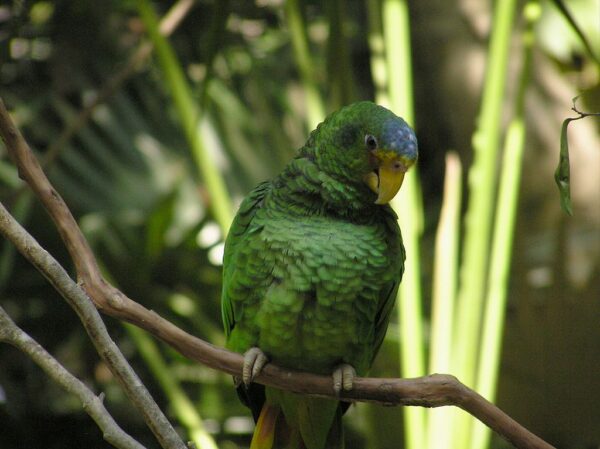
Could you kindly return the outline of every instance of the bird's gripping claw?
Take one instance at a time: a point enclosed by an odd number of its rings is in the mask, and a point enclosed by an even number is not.
[[[342,390],[347,391],[352,390],[353,386],[353,381],[356,376],[356,372],[353,366],[348,364],[339,364],[335,369],[332,374],[333,382],[333,387],[335,392],[338,397]]]
[[[244,361],[242,375],[242,379],[243,383],[247,386],[253,381],[255,377],[259,375],[264,366],[269,362],[268,358],[260,348],[256,347],[252,347],[244,353]]]

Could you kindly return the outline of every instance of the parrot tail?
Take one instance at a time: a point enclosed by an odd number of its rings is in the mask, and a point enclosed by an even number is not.
[[[301,401],[295,411],[294,418],[300,418],[296,425],[289,425],[281,406],[266,401],[262,406],[251,442],[250,449],[344,449],[344,438],[342,424],[342,410],[339,406],[328,420],[326,416],[317,416],[321,413],[311,413],[307,416],[304,412],[309,412],[310,408],[304,408],[306,402],[322,401],[321,399],[312,398]]]
[[[274,441],[276,424],[281,411],[280,407],[265,402],[261,410],[254,432],[251,442],[250,449],[272,449]]]

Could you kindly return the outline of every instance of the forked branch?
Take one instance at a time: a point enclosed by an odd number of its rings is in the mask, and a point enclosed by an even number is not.
[[[0,203],[0,231],[47,279],[76,312],[96,349],[122,387],[129,400],[136,406],[141,415],[164,449],[184,449],[185,445],[182,441],[110,336],[98,312],[83,290],[69,276],[62,266],[30,236]],[[93,284],[98,288],[103,288],[104,283],[93,255],[74,219],[60,196],[52,187],[42,171],[36,158],[9,116],[4,104],[0,98],[0,133],[13,160],[18,162],[20,176],[30,184],[29,179],[37,176],[34,191],[51,213],[68,247],[72,257],[77,258],[77,251],[81,251],[85,258],[76,262],[76,268],[84,273],[81,277],[84,283]],[[109,290],[107,284],[105,290]]]
[[[95,395],[85,384],[70,373],[37,342],[15,324],[1,306],[0,309],[0,342],[8,343],[29,356],[50,378],[61,386],[66,391],[78,397],[82,404],[84,409],[97,424],[101,430],[104,439],[118,449],[144,449],[146,448],[121,429],[103,405],[103,398]]]

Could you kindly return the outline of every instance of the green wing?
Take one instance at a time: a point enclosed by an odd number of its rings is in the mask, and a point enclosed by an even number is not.
[[[227,294],[227,287],[232,278],[232,273],[235,268],[231,262],[238,247],[244,239],[244,235],[251,229],[252,222],[256,213],[260,208],[264,198],[267,193],[271,188],[271,182],[267,181],[260,184],[244,199],[232,224],[226,240],[224,256],[224,273],[221,305],[222,309],[222,317],[225,334],[228,337],[236,322],[233,305],[231,299]]]
[[[371,360],[371,365],[378,352],[383,341],[389,322],[390,317],[394,306],[398,291],[399,285],[399,281],[391,283],[381,290],[380,301],[380,306],[377,315],[375,325],[375,342],[374,349]]]
[[[397,215],[390,207],[386,212],[385,218],[386,222],[386,226],[390,234],[390,238],[394,240],[397,245],[390,245],[398,263],[396,270],[397,272],[395,279],[384,286],[381,290],[378,310],[375,322],[375,342],[374,349],[371,360],[371,365],[378,352],[383,341],[389,322],[392,310],[393,310],[404,270],[405,252],[400,231],[397,224]]]

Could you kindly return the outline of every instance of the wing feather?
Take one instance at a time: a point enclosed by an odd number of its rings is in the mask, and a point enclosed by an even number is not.
[[[379,350],[385,336],[391,315],[398,293],[399,286],[404,272],[405,251],[400,230],[397,224],[397,216],[391,208],[386,208],[385,220],[391,241],[390,247],[397,258],[397,273],[394,279],[383,287],[380,291],[380,297],[378,310],[375,322],[375,343],[371,361],[372,363]]]
[[[224,256],[224,265],[225,269],[224,273],[221,306],[222,310],[222,318],[226,337],[230,334],[235,325],[236,321],[233,304],[231,299],[227,293],[230,282],[234,282],[232,279],[233,264],[229,263],[236,252],[245,235],[252,229],[252,222],[257,212],[260,208],[266,195],[271,188],[271,182],[267,181],[260,184],[247,196],[241,204],[232,224],[226,240]]]

